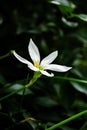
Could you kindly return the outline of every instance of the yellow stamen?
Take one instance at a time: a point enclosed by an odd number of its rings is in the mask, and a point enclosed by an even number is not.
[[[39,63],[36,61],[34,61],[34,66],[37,67],[39,66]]]
[[[40,66],[38,61],[34,61],[34,66],[40,69],[40,70],[44,70],[42,66]]]

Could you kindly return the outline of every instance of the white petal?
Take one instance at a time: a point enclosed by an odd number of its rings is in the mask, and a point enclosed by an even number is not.
[[[51,64],[44,67],[45,70],[50,70],[60,72],[65,72],[71,69],[73,67],[69,67],[60,65],[55,64]]]
[[[25,64],[31,65],[31,62],[30,62],[16,53],[14,50],[13,52],[12,52],[15,57],[21,62]]]
[[[53,52],[46,57],[41,61],[41,65],[44,66],[53,62],[58,55],[58,51],[55,51]]]
[[[29,67],[29,68],[34,71],[39,71],[39,69],[32,64],[27,66]]]
[[[28,50],[31,58],[33,62],[35,61],[40,62],[40,55],[39,51],[37,47],[32,40],[31,38],[29,43]]]
[[[52,72],[50,75],[47,71],[41,70],[39,71],[44,75],[49,77],[53,77],[54,75]]]

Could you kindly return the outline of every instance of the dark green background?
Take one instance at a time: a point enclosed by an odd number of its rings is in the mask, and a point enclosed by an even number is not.
[[[70,77],[75,78],[81,80],[87,80],[87,22],[82,20],[77,17],[72,17],[72,14],[87,14],[87,9],[86,0],[83,1],[79,0],[75,1],[71,1],[76,6],[73,8],[69,5],[65,5],[66,2],[68,2],[67,0],[60,2],[60,5],[53,4],[48,0],[2,0],[0,3],[0,57],[8,53],[12,50],[16,50],[17,53],[30,61],[31,61],[28,52],[28,44],[31,37],[40,50],[41,58],[43,58],[53,51],[57,50],[59,51],[59,55],[54,62],[54,63],[68,66],[72,66],[72,70],[65,73],[59,73],[55,72],[55,78],[50,78],[43,76],[30,88],[25,91],[24,96],[22,92],[20,93],[16,93],[13,95],[0,101],[0,124],[1,130],[12,130],[16,129],[33,130],[43,130],[46,126],[50,126],[67,118],[77,113],[87,109],[87,84],[80,83],[62,79],[65,77],[70,78]],[[0,96],[1,98],[11,93],[21,86],[25,85],[33,76],[33,72],[27,68],[27,66],[18,61],[12,54],[10,56],[0,59]],[[85,115],[60,127],[59,130],[86,130],[87,115]],[[28,117],[31,117],[35,119],[34,121],[30,120],[26,122],[21,124],[16,124]],[[67,20],[66,24],[61,18],[65,18]],[[68,25],[68,22],[72,23],[73,22],[75,26],[71,25],[73,24]],[[61,79],[58,77],[61,76]]]

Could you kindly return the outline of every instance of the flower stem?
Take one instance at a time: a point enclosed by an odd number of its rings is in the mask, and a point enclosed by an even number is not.
[[[1,101],[5,99],[8,98],[13,95],[17,93],[18,92],[19,92],[24,89],[24,87],[19,89],[18,89],[12,92],[11,93],[0,98],[0,102]]]
[[[0,102],[1,101],[7,98],[8,98],[13,95],[16,94],[16,93],[21,91],[25,88],[27,88],[34,84],[41,75],[41,73],[39,72],[35,72],[33,77],[28,84],[27,84],[22,88],[16,90],[7,95],[0,98]]]
[[[4,59],[4,58],[8,57],[12,54],[12,50],[10,51],[6,54],[2,56],[0,56],[0,60]]]
[[[28,85],[27,83],[25,86],[27,88],[34,84],[41,75],[41,73],[39,72],[35,72],[33,77],[30,81]]]
[[[47,130],[53,130],[61,126],[62,125],[63,125],[81,116],[87,113],[87,110],[85,110],[81,112],[70,117],[52,126],[48,128],[45,129]]]

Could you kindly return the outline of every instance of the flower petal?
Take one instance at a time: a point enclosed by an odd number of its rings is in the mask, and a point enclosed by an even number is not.
[[[27,60],[19,55],[14,51],[12,51],[13,55],[21,62],[28,65],[29,65],[33,64]]]
[[[44,75],[49,77],[53,77],[54,75],[52,72],[50,75],[47,71],[41,70],[39,71]]]
[[[41,61],[41,66],[43,66],[43,67],[48,64],[52,63],[58,55],[58,51],[55,51],[53,52],[46,57]]]
[[[29,43],[28,50],[31,58],[33,62],[35,61],[40,62],[40,55],[39,51],[37,47],[32,40],[31,38]]]
[[[55,64],[51,64],[44,67],[45,70],[50,70],[60,72],[65,72],[71,69],[73,67],[69,67],[60,65]]]
[[[34,71],[39,71],[39,69],[32,64],[27,66],[29,67],[29,68]]]

